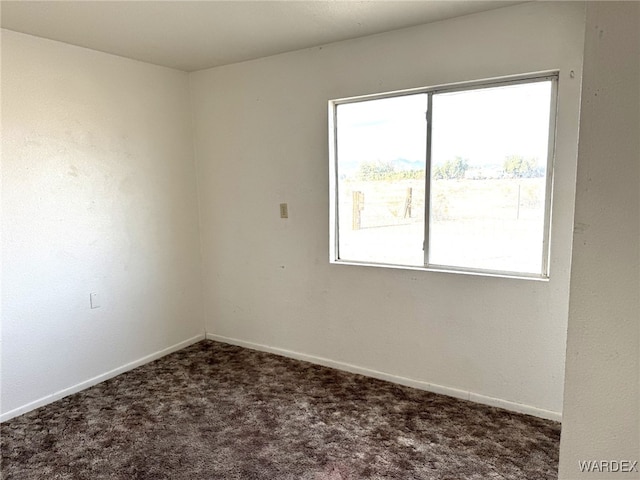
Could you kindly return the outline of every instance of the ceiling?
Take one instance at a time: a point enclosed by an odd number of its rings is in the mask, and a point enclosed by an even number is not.
[[[151,63],[187,71],[198,70],[411,26],[502,7],[521,2],[511,1],[379,1],[91,1],[1,1],[1,27]]]

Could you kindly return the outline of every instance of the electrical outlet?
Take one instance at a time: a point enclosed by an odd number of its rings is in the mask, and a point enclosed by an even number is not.
[[[287,203],[281,203],[280,206],[280,218],[282,218],[284,219],[288,218],[288,207]]]
[[[91,309],[95,309],[100,307],[100,302],[99,297],[97,293],[90,293],[90,307]]]

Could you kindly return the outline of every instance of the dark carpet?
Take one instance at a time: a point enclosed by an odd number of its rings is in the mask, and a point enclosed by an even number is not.
[[[560,424],[264,353],[210,341],[202,342],[2,424],[2,479],[28,480],[33,479],[298,479],[321,480],[390,479],[523,479],[540,480],[557,478]]]

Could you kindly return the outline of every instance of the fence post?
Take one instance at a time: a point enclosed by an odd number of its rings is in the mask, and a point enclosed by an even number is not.
[[[412,187],[408,187],[406,192],[405,207],[404,214],[404,218],[411,218],[412,200]]]
[[[352,226],[352,230],[359,230],[361,227],[361,212],[364,208],[364,193],[359,191],[353,191],[352,194],[353,205]]]

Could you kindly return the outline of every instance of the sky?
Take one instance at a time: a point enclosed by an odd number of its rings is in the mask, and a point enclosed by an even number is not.
[[[480,167],[484,165],[502,165],[505,158],[511,155],[520,155],[526,158],[536,158],[541,166],[546,166],[550,106],[551,80],[539,82],[434,94],[433,98],[432,149],[432,163],[437,165],[458,156],[467,159],[472,167]],[[427,93],[414,94],[338,105],[338,165],[344,164],[344,170],[352,170],[361,161],[393,161],[399,159],[424,162],[426,155],[426,125]],[[353,173],[345,171],[339,173]]]

